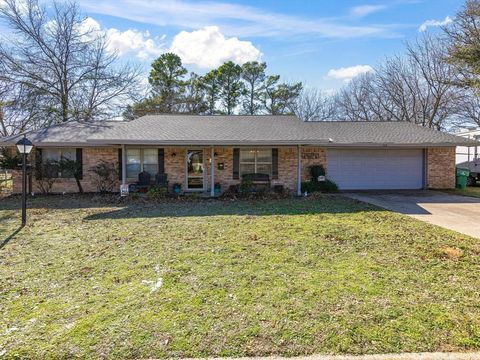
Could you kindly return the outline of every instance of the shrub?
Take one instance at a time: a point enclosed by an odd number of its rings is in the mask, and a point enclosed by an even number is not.
[[[90,170],[94,175],[93,180],[96,185],[98,192],[102,194],[108,193],[113,191],[118,178],[118,171],[115,164],[101,160],[97,165],[93,166]]]
[[[239,193],[239,185],[230,185],[226,191],[225,190],[221,196],[221,197],[227,199],[234,199],[238,197]]]
[[[43,194],[47,194],[51,193],[51,190],[54,184],[58,180],[58,176],[59,168],[57,161],[47,160],[44,162],[36,164],[34,170],[36,182],[40,190]]]
[[[329,180],[324,180],[326,181],[319,182],[309,181],[311,182],[306,182],[302,183],[301,190],[302,192],[313,193],[317,192],[328,193],[333,193],[338,191],[338,187],[334,182]]]
[[[168,195],[168,191],[167,187],[163,186],[154,186],[150,187],[147,193],[148,196],[154,198],[164,198]]]
[[[83,188],[81,184],[82,167],[82,163],[77,161],[62,157],[58,163],[58,167],[60,172],[62,173],[62,177],[73,177],[76,181],[77,186],[79,191],[79,193],[83,193]]]
[[[15,170],[21,168],[22,159],[21,155],[15,153],[15,152],[11,151],[7,151],[7,149],[4,149],[0,151],[0,168],[3,169]]]
[[[239,195],[243,196],[247,196],[251,194],[253,190],[253,184],[251,180],[247,178],[248,179],[242,179],[242,180],[239,187]]]
[[[309,167],[310,177],[312,182],[317,182],[319,176],[325,176],[326,173],[324,167],[321,165],[314,165]]]

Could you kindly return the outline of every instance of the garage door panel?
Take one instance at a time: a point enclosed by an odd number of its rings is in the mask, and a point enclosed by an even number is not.
[[[346,149],[333,149],[327,151],[327,177],[338,185],[340,189],[347,190],[392,189],[421,189],[423,186],[423,149],[356,150]]]

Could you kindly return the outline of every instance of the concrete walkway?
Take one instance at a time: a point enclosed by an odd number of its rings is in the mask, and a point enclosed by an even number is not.
[[[315,355],[289,358],[281,357],[263,357],[225,358],[222,360],[302,360],[480,360],[480,352],[472,353],[442,353],[438,352],[436,353],[413,353],[391,354],[367,355],[361,355],[357,356],[349,355]]]
[[[420,220],[452,230],[480,239],[480,198],[471,197],[449,194],[437,191],[406,191],[404,192],[369,192],[345,193],[344,195],[351,198],[362,201],[400,213],[408,215]]]

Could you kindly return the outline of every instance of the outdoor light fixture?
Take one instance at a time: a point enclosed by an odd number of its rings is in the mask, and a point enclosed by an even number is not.
[[[27,179],[26,175],[27,165],[27,155],[32,151],[33,145],[31,141],[26,138],[25,134],[24,137],[17,142],[16,145],[19,152],[22,156],[22,226],[26,226],[26,195]]]
[[[29,154],[31,151],[33,147],[33,145],[30,140],[27,139],[25,135],[23,135],[25,136],[16,143],[17,148],[21,155],[22,154]]]
[[[171,154],[172,158],[175,158],[176,157],[176,153],[174,152]]]

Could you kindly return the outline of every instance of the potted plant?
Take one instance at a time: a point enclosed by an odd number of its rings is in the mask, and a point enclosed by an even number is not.
[[[173,186],[173,192],[176,194],[180,194],[181,192],[182,185],[179,183],[174,183]]]

